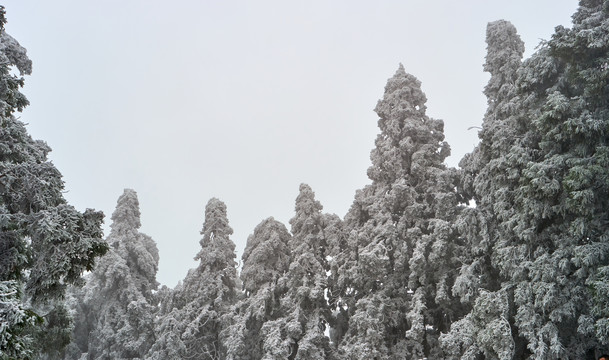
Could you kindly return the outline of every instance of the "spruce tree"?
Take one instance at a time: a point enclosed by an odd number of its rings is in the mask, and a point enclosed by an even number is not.
[[[515,106],[502,120],[512,137],[503,136],[487,141],[487,146],[497,148],[497,144],[506,144],[485,167],[490,168],[495,157],[508,166],[503,166],[504,176],[493,176],[483,180],[491,186],[478,188],[479,208],[491,209],[493,216],[489,250],[492,266],[501,277],[492,290],[493,298],[484,293],[475,300],[474,311],[453,327],[454,336],[445,339],[454,348],[465,345],[454,341],[459,335],[475,348],[474,354],[482,352],[486,357],[551,359],[560,358],[592,358],[594,352],[607,344],[606,313],[604,309],[605,278],[608,255],[607,173],[609,168],[607,160],[607,65],[608,54],[606,1],[581,1],[571,30],[558,26],[552,38],[517,70],[515,94],[509,102]],[[489,273],[470,276],[479,279]]]
[[[327,248],[326,252],[327,265],[329,269],[328,276],[328,282],[326,293],[329,310],[331,314],[328,332],[330,337],[330,345],[336,350],[348,327],[348,313],[345,302],[343,298],[343,282],[346,278],[342,276],[344,269],[348,269],[351,265],[350,259],[352,258],[344,227],[344,222],[338,215],[324,213],[322,216],[322,221]]]
[[[449,291],[453,282],[452,267],[456,266],[452,255],[457,239],[452,223],[459,210],[456,191],[456,172],[443,164],[450,151],[448,144],[444,141],[443,122],[426,116],[426,98],[420,87],[420,82],[400,65],[394,76],[387,81],[384,98],[375,107],[381,131],[371,154],[372,165],[367,172],[372,183],[356,194],[355,201],[345,219],[349,251],[352,257],[343,261],[342,273],[337,281],[342,289],[341,298],[348,312],[348,330],[340,344],[347,357],[354,359],[427,357],[437,357],[437,340],[439,333],[448,327],[454,312],[459,309]]]
[[[523,171],[519,192],[515,198],[518,215],[516,231],[521,236],[502,251],[502,260],[515,253],[523,260],[519,273],[510,277],[515,284],[516,320],[520,335],[526,339],[528,347],[535,357],[587,358],[593,356],[594,350],[607,345],[607,319],[598,307],[606,301],[603,297],[603,287],[598,285],[609,262],[609,154],[607,130],[609,126],[609,88],[607,84],[609,55],[609,39],[606,34],[609,29],[609,2],[600,0],[592,1],[582,0],[574,16],[572,29],[557,27],[552,39],[524,67],[521,78],[522,91],[528,94],[527,104],[534,131],[538,137],[536,157]],[[514,272],[515,263],[511,260],[504,262],[504,273]]]
[[[290,220],[292,237],[290,241],[291,260],[289,270],[286,275],[286,283],[288,287],[288,291],[282,302],[286,309],[285,330],[289,347],[289,354],[288,359],[331,359],[335,357],[334,349],[330,347],[329,338],[324,334],[331,321],[331,314],[326,297],[329,266],[327,260],[328,245],[324,227],[321,203],[315,199],[315,195],[310,186],[301,183],[295,205],[295,216]]]
[[[281,342],[281,325],[286,314],[281,305],[281,300],[287,290],[287,286],[284,276],[288,269],[290,260],[290,253],[288,245],[291,236],[285,226],[271,217],[262,221],[248,238],[246,247],[242,256],[243,264],[241,275],[245,297],[234,307],[234,316],[229,316],[231,324],[225,331],[224,339],[227,349],[227,359],[247,359],[256,360],[277,357],[281,358],[281,353],[287,357],[287,350],[290,345],[286,343],[276,346],[276,342]]]
[[[83,272],[92,269],[95,258],[106,252],[107,246],[102,239],[101,224],[104,214],[89,209],[82,214],[68,204],[63,196],[64,185],[60,173],[47,158],[50,148],[44,142],[34,140],[29,136],[23,123],[14,116],[15,112],[23,110],[28,104],[28,100],[19,90],[24,84],[23,78],[13,74],[14,68],[22,75],[31,74],[32,66],[24,48],[4,30],[6,21],[4,7],[0,7],[0,303],[0,359],[27,358],[35,353],[54,352],[66,345],[68,339],[65,328],[69,323],[62,299],[68,284],[78,283]],[[53,341],[49,341],[49,334],[58,335]]]
[[[155,299],[153,295],[157,288],[156,274],[158,267],[159,255],[155,242],[148,236],[140,232],[140,211],[136,191],[127,188],[117,201],[117,206],[112,216],[111,232],[107,238],[110,249],[106,255],[101,258],[95,270],[88,276],[80,309],[87,312],[76,317],[86,321],[85,326],[77,326],[74,337],[81,342],[75,344],[82,353],[86,353],[87,359],[143,359],[155,340],[153,324]],[[70,357],[77,359],[81,356],[73,351]]]
[[[164,307],[166,311],[157,321],[157,341],[151,350],[148,357],[152,359],[183,358],[192,359],[224,359],[227,351],[220,336],[229,325],[223,316],[236,301],[238,286],[235,257],[235,245],[229,236],[234,232],[228,223],[226,205],[221,201],[213,197],[207,204],[205,210],[205,219],[202,231],[201,249],[194,259],[200,261],[199,266],[190,270],[182,283],[176,287]]]
[[[484,70],[490,73],[490,79],[484,90],[488,106],[479,136],[481,141],[471,154],[466,155],[460,164],[462,168],[461,193],[465,201],[473,200],[476,206],[465,208],[456,222],[465,244],[460,255],[461,269],[452,290],[470,310],[469,315],[453,325],[450,333],[443,336],[442,340],[446,353],[457,358],[461,355],[474,356],[481,354],[487,357],[497,357],[504,359],[523,356],[524,346],[518,338],[511,335],[513,324],[513,295],[511,289],[504,287],[506,277],[500,273],[496,251],[504,244],[502,240],[514,238],[513,226],[500,225],[514,220],[517,215],[512,200],[516,193],[524,164],[531,160],[531,140],[524,135],[528,130],[526,117],[522,112],[522,101],[517,85],[518,71],[521,65],[524,45],[512,24],[504,20],[488,23],[486,34],[487,52]]]

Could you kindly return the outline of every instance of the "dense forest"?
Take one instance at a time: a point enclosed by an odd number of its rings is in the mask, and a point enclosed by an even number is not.
[[[93,210],[79,212],[64,200],[61,174],[47,158],[50,148],[42,141],[33,140],[16,114],[29,104],[20,90],[32,66],[24,48],[4,31],[5,13],[0,14],[0,359],[413,359],[592,359],[609,349],[609,0],[581,0],[571,28],[558,27],[550,40],[542,42],[533,56],[523,60],[524,45],[512,23],[502,20],[489,23],[486,31],[487,51],[484,69],[491,77],[484,90],[488,103],[477,145],[454,169],[444,164],[451,148],[444,140],[444,121],[426,116],[426,97],[417,78],[398,66],[376,106],[379,130],[368,171],[369,184],[356,192],[352,206],[344,218],[324,212],[311,187],[301,183],[289,227],[271,217],[263,220],[249,236],[239,269],[225,203],[213,197],[206,205],[199,250],[194,256],[199,263],[175,288],[160,287],[156,279],[159,255],[154,239],[140,232],[140,210],[136,192],[127,188],[118,199],[109,234],[103,239],[101,213]]]

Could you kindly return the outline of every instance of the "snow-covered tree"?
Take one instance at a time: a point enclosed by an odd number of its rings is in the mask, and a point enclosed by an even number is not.
[[[28,134],[23,123],[15,118],[14,113],[23,110],[29,103],[19,90],[25,81],[12,73],[15,68],[21,75],[30,74],[32,66],[24,48],[4,30],[4,25],[6,21],[4,7],[0,7],[0,343],[0,358],[26,358],[36,352],[50,351],[65,345],[66,337],[58,338],[51,342],[38,340],[50,338],[46,335],[59,330],[57,326],[64,323],[66,313],[61,301],[68,284],[79,282],[82,272],[91,270],[95,259],[106,251],[107,247],[102,239],[101,224],[104,214],[91,210],[81,213],[68,204],[62,194],[64,186],[60,173],[47,158],[50,149],[44,142],[33,140]]]
[[[275,348],[275,341],[281,342],[281,320],[285,315],[284,310],[281,306],[280,300],[287,290],[286,282],[284,276],[288,269],[290,258],[288,243],[291,237],[285,226],[271,217],[264,220],[256,227],[253,234],[248,237],[247,244],[242,257],[243,263],[241,278],[246,297],[236,304],[230,319],[231,326],[226,328],[223,340],[227,349],[227,359],[268,359],[282,351],[287,352],[288,344],[281,344]]]
[[[513,324],[510,314],[512,293],[501,287],[505,279],[499,272],[495,251],[504,243],[500,240],[514,238],[513,226],[498,226],[503,221],[512,221],[516,215],[513,200],[524,164],[531,159],[530,140],[522,134],[527,133],[528,123],[522,111],[523,106],[516,82],[524,50],[524,45],[512,24],[503,20],[488,23],[486,34],[487,52],[484,70],[490,73],[490,79],[484,90],[488,106],[479,136],[481,141],[471,154],[467,154],[460,164],[462,168],[461,194],[468,200],[474,200],[477,206],[464,209],[456,222],[465,244],[460,255],[461,268],[452,290],[471,310],[469,316],[454,324],[450,332],[442,337],[448,353],[456,358],[460,356],[455,347],[460,342],[464,343],[459,347],[470,356],[478,354],[493,358],[509,359],[513,356],[522,357],[523,346],[520,340],[511,336],[505,337],[497,336],[485,337],[491,326]],[[505,308],[498,308],[496,304],[504,304]],[[468,336],[463,335],[464,328],[468,331]]]
[[[394,76],[388,80],[383,99],[379,101],[375,110],[378,115],[381,132],[376,139],[376,145],[371,154],[372,165],[367,172],[372,183],[356,194],[355,201],[345,219],[348,247],[351,258],[342,260],[341,271],[336,283],[341,292],[339,308],[348,309],[348,330],[341,342],[341,347],[349,359],[437,357],[437,338],[440,332],[447,328],[453,315],[459,308],[450,293],[456,259],[452,256],[457,237],[452,223],[459,210],[456,191],[456,171],[446,168],[443,162],[450,152],[449,146],[444,142],[443,121],[426,117],[426,98],[420,87],[420,82],[400,65]]]
[[[111,230],[107,240],[111,250],[100,260],[94,271],[88,276],[81,304],[76,308],[87,313],[77,315],[76,319],[84,320],[86,324],[77,324],[75,335],[75,345],[89,360],[114,359],[143,359],[155,340],[153,323],[154,307],[154,293],[157,288],[156,274],[158,267],[159,255],[155,242],[148,236],[140,232],[140,213],[137,195],[134,190],[126,189],[118,199],[116,208],[112,216]],[[74,350],[68,356],[79,360],[80,355]]]
[[[242,278],[247,297],[236,307],[237,315],[233,317],[233,324],[229,331],[237,335],[227,339],[232,349],[230,353],[233,359],[335,359],[335,350],[331,347],[326,331],[331,321],[331,314],[326,296],[329,265],[327,261],[327,237],[325,231],[327,215],[321,214],[322,206],[315,198],[313,191],[308,185],[302,183],[295,205],[296,215],[290,220],[292,236],[287,232],[284,225],[270,218],[260,224],[249,238],[243,257],[243,267]],[[326,224],[334,224],[330,221]]]
[[[256,227],[253,234],[249,236],[242,258],[243,264],[243,268],[241,272],[241,279],[243,284],[243,288],[247,295],[252,294],[272,284],[276,284],[288,269],[290,258],[290,254],[288,246],[291,236],[283,224],[271,217],[264,220]]]
[[[549,359],[564,358],[592,358],[595,350],[607,345],[606,294],[606,268],[609,261],[609,195],[609,160],[607,142],[609,111],[607,79],[609,73],[608,2],[599,1],[581,1],[571,30],[558,26],[552,38],[520,66],[514,77],[503,77],[503,87],[513,90],[513,95],[501,100],[506,112],[499,112],[490,97],[488,113],[496,117],[484,119],[491,136],[483,137],[480,149],[486,147],[489,158],[478,169],[473,189],[482,220],[490,223],[487,243],[477,258],[490,257],[492,274],[482,267],[464,267],[455,290],[461,295],[471,296],[476,286],[492,286],[475,298],[473,311],[457,323],[442,342],[453,348],[474,349],[488,357]],[[496,282],[480,282],[483,277],[489,278],[498,274]],[[469,340],[460,343],[455,340],[459,337]],[[498,119],[501,123],[491,131]],[[491,337],[492,332],[503,335]]]
[[[472,311],[463,318],[451,324],[451,333],[443,334],[440,338],[446,359],[476,359],[482,356],[488,359],[513,359],[515,352],[515,344],[509,320],[509,313],[510,309],[508,295],[504,292],[498,291],[492,292],[480,289],[474,303]]]
[[[344,271],[352,266],[352,261],[353,257],[348,244],[344,228],[344,223],[342,219],[335,214],[330,214],[324,213],[322,216],[323,229],[327,247],[326,252],[327,265],[329,269],[328,275],[328,282],[326,294],[329,308],[331,312],[329,333],[331,344],[336,350],[348,328],[348,312],[342,297],[344,284],[340,282],[346,278],[342,275]]]
[[[519,335],[526,339],[528,348],[536,358],[591,358],[595,349],[607,344],[607,315],[596,311],[606,300],[598,282],[609,262],[609,142],[609,87],[606,82],[609,75],[609,24],[608,1],[597,0],[593,1],[583,0],[574,16],[572,29],[557,27],[552,39],[523,68],[521,78],[522,92],[528,95],[526,103],[535,133],[538,137],[535,161],[529,162],[523,171],[518,194],[514,199],[518,210],[515,232],[521,236],[507,244],[500,254],[503,266],[501,270],[510,277],[515,286],[516,320]],[[518,267],[514,259],[523,261]]]
[[[165,306],[165,312],[157,321],[157,340],[148,357],[152,359],[184,358],[189,359],[225,359],[226,350],[221,339],[221,334],[228,324],[223,320],[223,316],[235,302],[238,290],[238,281],[236,273],[235,245],[229,236],[234,232],[228,223],[226,205],[221,201],[213,197],[205,207],[205,219],[202,231],[201,249],[194,259],[200,261],[199,267],[190,270],[182,283],[174,290]]]
[[[285,327],[285,341],[289,347],[289,359],[331,359],[335,357],[334,349],[330,347],[329,337],[325,333],[331,321],[331,313],[326,296],[329,266],[327,261],[328,247],[325,231],[321,203],[315,199],[315,195],[311,187],[301,183],[295,205],[295,216],[290,220],[292,237],[289,246],[291,253],[291,259],[289,269],[285,277],[288,291],[282,300],[282,306],[286,308]]]

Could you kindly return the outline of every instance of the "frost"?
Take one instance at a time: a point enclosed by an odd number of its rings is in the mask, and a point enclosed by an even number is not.
[[[68,357],[76,360],[85,353],[92,358],[143,358],[155,341],[154,326],[154,307],[155,299],[154,292],[157,288],[156,274],[158,267],[159,255],[154,241],[146,235],[139,232],[140,222],[140,211],[136,191],[127,188],[117,201],[117,205],[112,217],[111,231],[107,239],[111,247],[108,253],[101,258],[94,271],[87,276],[87,284],[81,293],[76,289],[77,303],[73,305],[77,322],[74,332],[74,343],[71,347]]]

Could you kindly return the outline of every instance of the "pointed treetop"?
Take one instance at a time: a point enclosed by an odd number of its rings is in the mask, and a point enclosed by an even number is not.
[[[396,74],[394,76],[400,75],[405,76],[406,74],[405,68],[404,67],[402,63],[399,63],[398,69],[396,70]]]
[[[310,214],[315,213],[321,211],[323,207],[320,202],[315,199],[315,194],[311,187],[308,184],[302,183],[299,188],[299,194],[296,199],[295,204],[295,210],[297,214],[303,212],[306,214]]]
[[[414,76],[405,72],[404,65],[400,64],[393,77],[389,79],[385,87],[385,91],[384,98],[378,102],[375,111],[381,119],[379,125],[384,131],[383,120],[392,117],[398,117],[402,122],[405,118],[413,116],[424,116],[426,108],[425,104],[427,100],[425,95],[421,89],[421,82]]]
[[[208,202],[205,209],[205,218],[201,235],[204,235],[200,241],[201,249],[194,260],[200,260],[203,267],[208,267],[212,271],[216,271],[234,266],[234,259],[236,256],[234,252],[235,246],[229,236],[233,234],[233,230],[228,223],[227,210],[225,203],[216,198],[212,198]]]
[[[315,194],[309,185],[302,183],[299,188],[299,194],[296,199],[295,204],[295,215],[289,222],[291,226],[291,231],[293,235],[295,235],[303,230],[303,227],[307,224],[311,225],[311,221],[307,221],[307,219],[313,216],[318,216],[323,208],[323,207],[319,201],[315,199]]]
[[[201,232],[202,235],[207,236],[218,231],[223,231],[222,235],[228,236],[233,234],[233,229],[228,225],[227,208],[224,202],[216,198],[211,198],[208,202],[205,209],[205,219],[204,226]],[[203,246],[203,239],[201,243]]]
[[[433,163],[441,163],[450,153],[450,148],[444,141],[443,129],[444,125],[443,121],[432,119],[426,116],[426,97],[421,88],[421,82],[414,76],[405,72],[403,66],[400,65],[394,76],[388,79],[383,99],[378,102],[375,111],[379,115],[378,125],[381,131],[375,142],[376,147],[371,154],[372,165],[368,170],[368,175],[371,180],[389,184],[411,173],[411,166],[420,169],[426,167],[419,161],[434,158]]]
[[[110,226],[113,231],[121,232],[127,230],[135,230],[139,229],[141,225],[140,220],[140,216],[139,203],[136,191],[129,189],[125,189],[123,194],[118,199],[116,208],[111,217],[113,222]]]
[[[516,28],[511,22],[504,20],[498,20],[487,24],[486,36],[487,50],[486,62],[484,69],[490,72],[494,69],[499,70],[503,65],[512,61],[520,62],[525,49],[524,43],[518,34]]]

